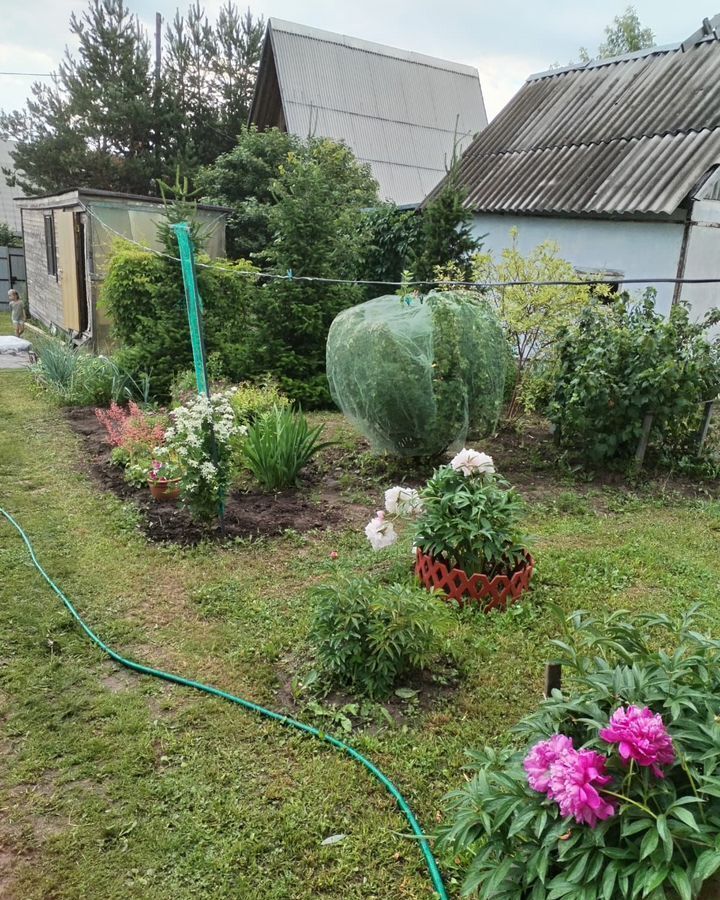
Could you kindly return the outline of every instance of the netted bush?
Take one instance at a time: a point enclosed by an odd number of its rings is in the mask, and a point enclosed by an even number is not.
[[[477,435],[487,435],[495,429],[502,406],[507,360],[507,345],[498,320],[487,302],[465,292],[445,292],[412,299],[386,295],[341,312],[332,323],[327,344],[327,373],[333,400],[376,449],[403,456],[436,455],[452,445],[463,443],[470,428]]]

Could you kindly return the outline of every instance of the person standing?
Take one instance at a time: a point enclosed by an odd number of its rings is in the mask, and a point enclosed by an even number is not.
[[[11,320],[14,327],[16,337],[20,338],[25,330],[25,322],[26,318],[25,313],[24,304],[19,294],[16,290],[12,289],[8,291],[8,298],[11,315]]]

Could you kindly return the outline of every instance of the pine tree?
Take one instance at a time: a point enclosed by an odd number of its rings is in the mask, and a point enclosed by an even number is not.
[[[459,183],[459,160],[455,154],[448,173],[440,191],[422,210],[422,219],[416,241],[415,255],[411,266],[415,280],[432,282],[435,268],[451,265],[463,275],[463,280],[468,279],[472,255],[479,249],[480,243],[472,234],[473,211],[464,205],[466,192]]]
[[[50,85],[34,84],[25,110],[0,114],[0,131],[11,134],[19,140],[13,154],[15,168],[19,171],[10,182],[29,192],[53,192],[76,187],[90,187],[146,194],[159,173],[155,147],[157,140],[149,43],[136,17],[130,13],[123,0],[91,0],[88,9],[79,16],[71,14],[70,30],[79,40],[79,50],[75,57],[68,50]]]
[[[171,25],[166,29],[165,48],[165,91],[169,106],[174,112],[172,132],[176,143],[173,151],[187,173],[195,170],[198,166],[212,163],[219,155],[232,149],[248,116],[264,32],[264,19],[255,20],[249,10],[243,16],[231,1],[221,8],[216,24],[212,26],[199,0],[195,0],[184,17],[178,11]]]

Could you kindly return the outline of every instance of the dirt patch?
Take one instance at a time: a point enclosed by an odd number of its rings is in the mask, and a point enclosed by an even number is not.
[[[532,502],[552,502],[562,494],[571,491],[582,494],[594,494],[591,505],[599,514],[608,513],[607,503],[598,493],[604,491],[660,497],[704,498],[720,496],[720,482],[682,476],[647,468],[632,480],[621,470],[604,469],[593,472],[583,468],[579,462],[562,453],[555,444],[553,433],[547,421],[539,419],[519,429],[504,428],[495,436],[477,442],[477,446],[491,453],[499,472],[520,491],[524,498]]]
[[[326,484],[313,469],[299,488],[272,495],[253,491],[232,491],[226,505],[224,521],[224,535],[218,523],[205,528],[192,521],[191,516],[174,501],[155,501],[146,489],[137,489],[127,483],[120,468],[111,462],[111,448],[106,438],[105,430],[94,414],[94,408],[72,408],[65,411],[66,419],[74,431],[81,437],[86,455],[81,463],[82,467],[101,488],[112,492],[124,500],[132,500],[141,512],[142,529],[151,541],[170,542],[182,545],[194,545],[203,540],[227,540],[277,536],[291,529],[300,533],[321,529],[351,521],[356,510],[348,509],[335,483]]]
[[[354,727],[363,727],[371,733],[389,724],[399,727],[410,723],[420,714],[427,715],[427,727],[434,731],[438,729],[437,716],[441,718],[458,689],[463,678],[450,660],[441,661],[430,670],[417,671],[407,676],[397,686],[399,693],[392,692],[388,698],[376,703],[371,703],[345,689],[336,689],[316,700],[297,687],[304,670],[302,658],[288,654],[280,659],[276,667],[277,685],[273,709],[303,721],[313,721],[318,727],[337,732],[346,718]]]

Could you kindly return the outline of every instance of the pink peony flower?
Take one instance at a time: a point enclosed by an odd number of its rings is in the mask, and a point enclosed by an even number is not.
[[[533,790],[541,792],[547,792],[550,781],[550,767],[565,753],[571,751],[575,753],[572,740],[564,735],[558,734],[547,740],[534,745],[525,759],[523,765],[528,777],[528,782]]]
[[[665,777],[660,765],[671,765],[675,760],[675,754],[671,738],[666,729],[660,714],[654,714],[651,709],[630,706],[618,708],[611,717],[608,727],[600,731],[600,737],[609,743],[617,743],[619,753],[623,761],[634,760],[641,766],[651,767],[655,776],[659,778]]]
[[[601,796],[597,789],[611,782],[611,777],[605,774],[605,757],[593,751],[578,751],[574,748],[572,740],[566,736],[559,734],[534,746],[524,761],[530,787],[537,791],[546,793],[548,798],[557,801],[563,816],[573,816],[577,822],[587,824],[593,829],[599,820],[608,818],[616,813],[616,806]]]
[[[616,808],[614,804],[600,795],[597,788],[602,787],[611,781],[611,776],[605,774],[606,758],[592,750],[579,751],[571,750],[563,753],[551,764],[548,792],[548,796],[557,802],[563,816],[572,816],[577,822],[586,824],[593,829],[599,820],[606,819],[615,814]]]

